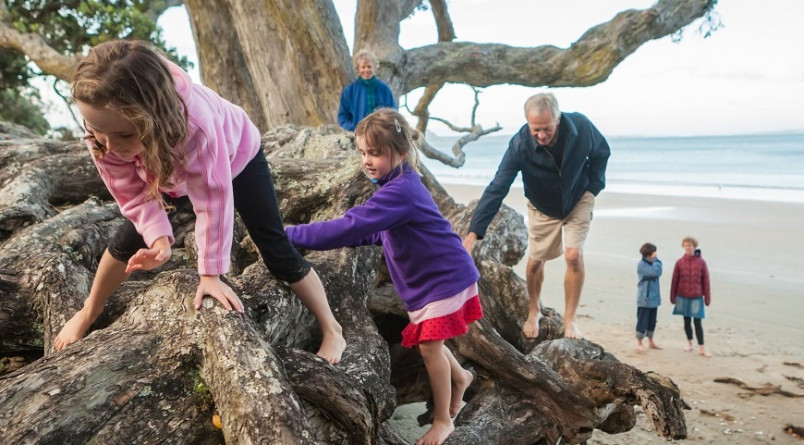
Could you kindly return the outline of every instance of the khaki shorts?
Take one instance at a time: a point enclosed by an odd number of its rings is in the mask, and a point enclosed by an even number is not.
[[[562,227],[565,240],[566,248],[575,248],[582,251],[585,240],[588,233],[593,214],[595,197],[591,192],[586,191],[571,212],[564,219],[560,219],[548,216],[539,211],[528,202],[528,241],[529,258],[536,260],[549,260],[559,257],[563,253],[562,238]]]

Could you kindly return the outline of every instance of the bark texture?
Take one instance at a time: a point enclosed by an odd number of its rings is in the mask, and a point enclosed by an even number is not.
[[[262,129],[274,128],[289,123],[312,125],[335,122],[341,90],[350,80],[352,69],[345,38],[334,6],[330,0],[297,1],[293,0],[242,0],[232,1],[186,0],[200,59],[202,78],[206,84],[223,96],[241,105]]]
[[[98,260],[111,234],[122,221],[116,206],[108,201],[84,147],[43,140],[24,139],[5,134],[0,149],[0,213],[4,226],[0,244],[0,358],[37,355],[36,361],[0,376],[0,435],[5,443],[244,443],[405,444],[388,422],[397,404],[428,400],[430,389],[420,356],[398,345],[406,316],[388,278],[379,246],[306,253],[321,277],[335,316],[343,326],[348,345],[340,364],[333,366],[314,355],[321,338],[314,318],[286,286],[268,273],[239,224],[235,231],[235,266],[226,278],[246,303],[246,314],[227,313],[209,298],[198,312],[191,305],[197,284],[192,214],[179,218],[174,259],[160,271],[136,274],[116,291],[86,338],[60,352],[51,351],[52,338],[86,298]],[[526,312],[525,283],[510,269],[524,254],[525,225],[521,216],[504,207],[474,254],[483,277],[480,286],[485,318],[473,324],[468,333],[449,342],[458,360],[476,376],[447,444],[584,443],[597,429],[611,433],[627,431],[635,424],[634,405],[642,405],[659,436],[678,439],[686,436],[682,399],[671,379],[624,365],[600,346],[587,341],[561,339],[561,316],[545,307],[539,340],[523,339],[519,325]],[[288,225],[333,218],[370,197],[374,188],[361,171],[351,134],[327,125],[316,128],[285,126],[264,135],[265,150],[275,177],[283,217]],[[473,207],[457,204],[426,170],[422,179],[457,232],[465,232]],[[221,415],[222,430],[215,428],[210,420],[213,412]]]

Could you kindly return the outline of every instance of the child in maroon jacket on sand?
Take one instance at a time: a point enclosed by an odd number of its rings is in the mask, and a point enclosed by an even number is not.
[[[692,341],[693,337],[691,322],[694,321],[695,329],[695,335],[697,339],[700,356],[710,357],[704,346],[704,337],[702,325],[702,320],[705,316],[705,307],[710,305],[710,283],[708,270],[706,262],[702,259],[697,240],[691,237],[687,237],[682,240],[682,244],[685,254],[676,262],[672,277],[670,299],[675,306],[672,314],[683,316],[685,333],[688,341],[685,351],[691,351],[693,347]]]

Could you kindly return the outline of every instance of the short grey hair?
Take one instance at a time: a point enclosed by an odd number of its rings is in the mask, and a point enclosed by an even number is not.
[[[368,50],[362,50],[355,54],[353,61],[355,70],[358,70],[358,66],[361,61],[368,61],[373,65],[375,70],[378,68],[379,62],[377,58],[374,53]]]
[[[539,114],[547,110],[548,110],[552,113],[554,118],[557,119],[560,117],[560,111],[557,99],[551,92],[545,92],[541,93],[538,93],[528,98],[524,106],[525,117],[527,118],[529,112],[534,111]]]

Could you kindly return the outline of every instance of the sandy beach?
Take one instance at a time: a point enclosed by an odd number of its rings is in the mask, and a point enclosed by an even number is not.
[[[795,394],[804,394],[804,329],[801,322],[804,305],[804,277],[797,247],[804,245],[804,203],[793,203],[616,193],[603,191],[597,199],[592,227],[585,247],[586,279],[579,310],[579,325],[586,338],[605,347],[625,363],[670,377],[680,387],[683,398],[693,408],[686,412],[689,437],[680,444],[737,444],[752,443],[803,444],[804,440],[791,436],[782,429],[787,425],[804,426],[804,400],[779,394],[755,395],[733,384],[715,382],[715,378],[730,377],[755,387],[771,384]],[[712,298],[704,324],[706,343],[711,359],[683,350],[686,343],[681,316],[673,316],[668,296],[674,262],[683,254],[680,241],[686,235],[697,237],[711,274]],[[656,244],[665,269],[661,281],[663,305],[659,309],[655,340],[663,349],[639,353],[635,350],[636,266],[640,258],[638,250],[644,241]],[[590,443],[614,445],[662,443],[641,414],[636,427],[626,434],[610,435],[597,431]],[[563,312],[563,260],[547,263],[542,303]],[[466,203],[481,196],[483,186],[444,185],[458,202]],[[504,202],[524,215],[525,201],[521,188],[513,188]],[[409,421],[406,410],[418,415],[422,408],[408,405],[394,415],[403,424]],[[410,440],[425,430],[409,429]],[[524,277],[524,261],[516,268]]]

